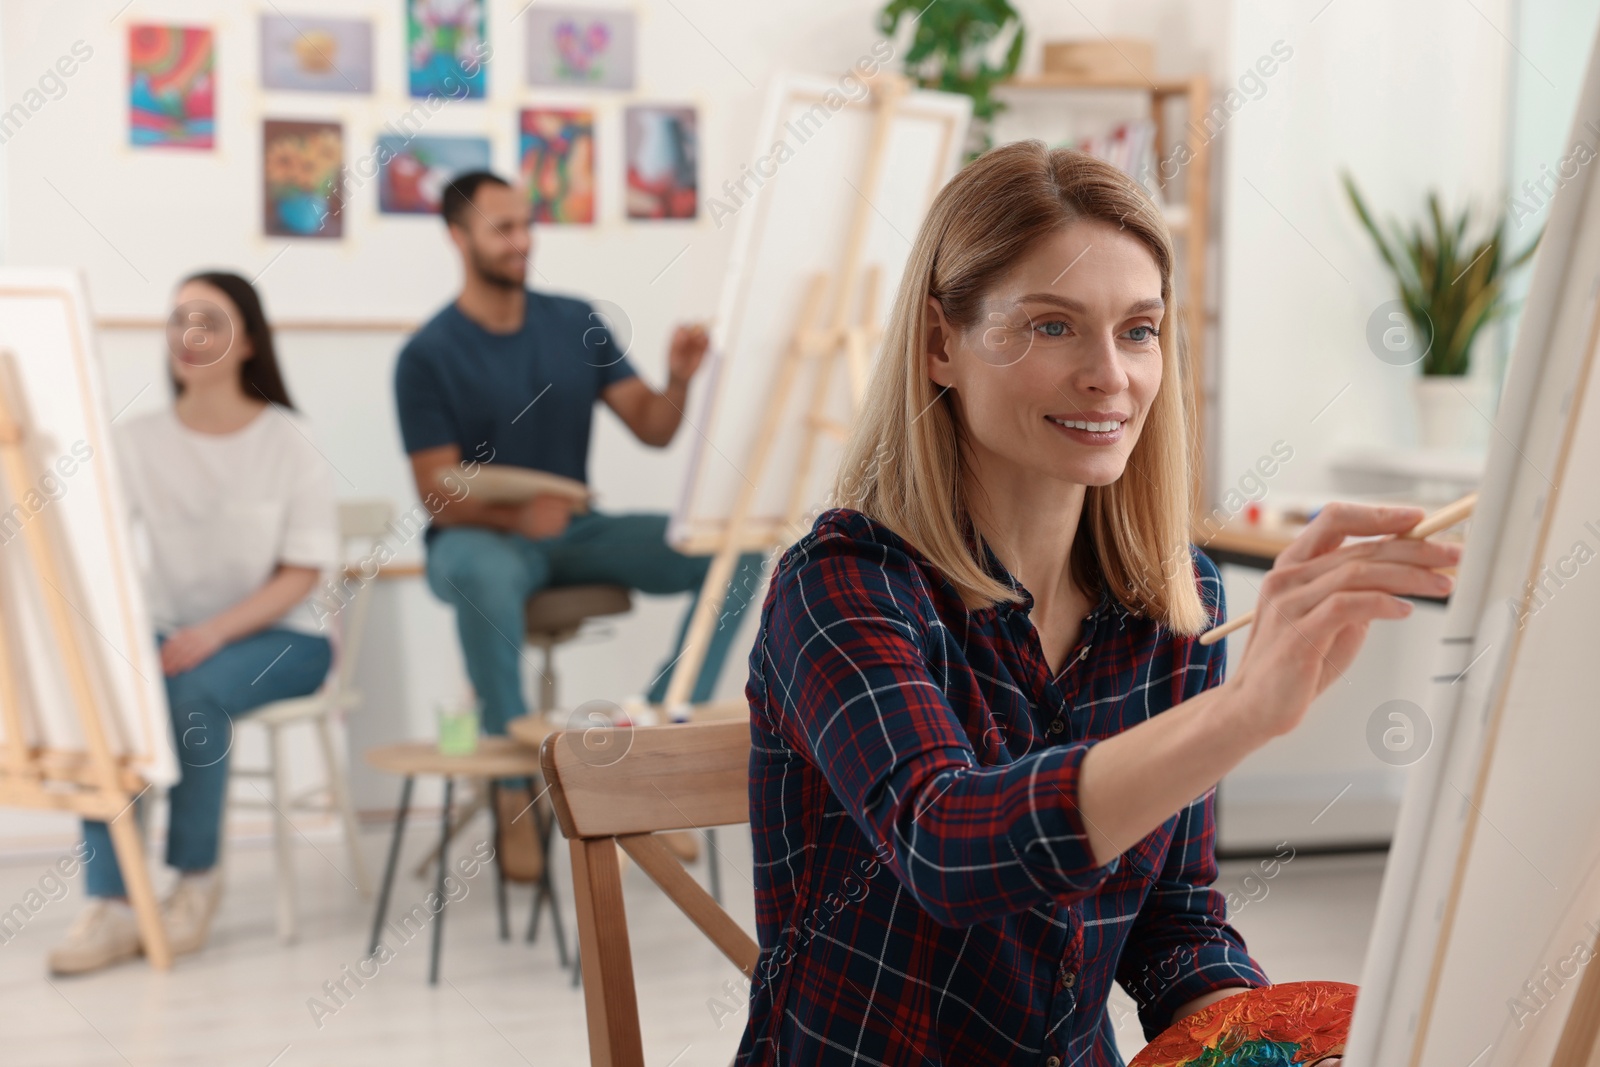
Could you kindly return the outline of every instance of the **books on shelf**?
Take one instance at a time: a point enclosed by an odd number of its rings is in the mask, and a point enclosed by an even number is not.
[[[1070,147],[1110,162],[1140,182],[1156,202],[1165,209],[1156,176],[1156,128],[1154,122],[1146,119],[1121,122],[1102,135],[1081,139]]]

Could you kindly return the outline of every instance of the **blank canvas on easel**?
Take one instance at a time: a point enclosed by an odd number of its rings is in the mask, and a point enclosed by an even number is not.
[[[876,275],[875,325],[881,326],[922,219],[937,192],[958,168],[970,111],[970,97],[914,90],[897,100],[875,189],[860,188],[877,116],[871,96],[849,99],[834,80],[797,76],[774,83],[751,158],[730,187],[707,189],[703,210],[718,226],[737,225],[735,245],[712,334],[712,355],[704,383],[692,399],[687,421],[696,428],[689,472],[667,536],[676,547],[702,549],[726,521],[745,482],[752,443],[758,438],[783,354],[796,331],[809,284],[821,272],[836,283],[859,204],[868,206],[860,253],[862,266]],[[779,427],[767,471],[777,473],[760,484],[748,524],[758,540],[783,524],[795,488],[787,474],[796,470],[806,428],[797,417]],[[834,470],[837,448],[808,465],[811,483],[798,489],[804,500],[821,501]],[[834,375],[825,406],[841,424],[848,424],[853,408],[849,375]],[[809,397],[811,382],[799,381],[796,392]]]
[[[110,420],[81,287],[74,272],[56,269],[0,268],[0,350],[11,353],[37,439],[39,466],[17,499],[0,499],[0,581],[5,589],[4,608],[26,655],[18,665],[37,706],[24,709],[28,745],[48,755],[71,758],[86,751],[79,709],[71,698],[50,627],[44,621],[41,597],[47,594],[30,571],[23,526],[48,525],[60,533],[72,573],[64,595],[98,659],[110,714],[106,734],[114,754],[147,783],[170,784],[178,779],[163,678],[137,572],[125,506],[109,435]],[[0,716],[0,740],[4,739],[4,719]]]
[[[1600,418],[1600,300],[1600,191],[1591,165],[1557,193],[1542,243],[1493,436],[1483,487],[1447,618],[1432,689],[1433,749],[1414,767],[1388,861],[1345,1067],[1567,1067],[1588,1062],[1592,1032],[1556,1058],[1600,925],[1600,695],[1593,668],[1600,624]],[[1600,67],[1592,54],[1573,129],[1600,118]]]

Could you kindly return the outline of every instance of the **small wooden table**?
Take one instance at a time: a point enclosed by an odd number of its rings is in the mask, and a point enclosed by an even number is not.
[[[445,755],[430,741],[401,742],[366,751],[365,760],[376,769],[403,776],[400,801],[369,944],[369,955],[376,953],[386,918],[415,780],[417,775],[438,775],[444,779],[444,791],[435,890],[440,902],[432,933],[429,982],[437,986],[445,903],[445,879],[455,776],[486,779],[490,793],[489,807],[494,828],[497,902],[501,940],[510,940],[505,880],[498,853],[500,837],[499,812],[496,794],[498,778],[542,777],[538,751],[508,737],[481,736],[476,751],[466,755]],[[555,903],[547,858],[544,874],[535,889],[534,911],[526,940],[533,941],[541,902],[549,900],[561,966],[569,966],[565,938]],[[540,818],[540,806],[536,798],[530,828],[543,848],[547,848],[552,820]]]

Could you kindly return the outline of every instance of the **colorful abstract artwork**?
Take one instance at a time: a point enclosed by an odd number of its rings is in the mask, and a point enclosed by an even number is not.
[[[484,0],[407,0],[408,24],[408,63],[410,94],[413,98],[448,97],[458,99],[483,98],[486,86],[485,66],[490,52],[485,32]]]
[[[264,233],[273,236],[339,238],[343,232],[343,131],[338,123],[277,120],[265,120],[263,136],[263,179]]]
[[[629,219],[679,219],[696,217],[698,208],[697,117],[695,109],[686,107],[634,106],[626,109],[626,214]]]
[[[214,148],[215,116],[215,83],[213,37],[210,29],[194,27],[135,25],[129,29],[129,69],[130,139],[132,146],[210,149]]]
[[[354,93],[371,93],[373,86],[372,24],[364,20],[264,14],[261,18],[260,28],[262,88],[273,90]]]
[[[589,224],[595,221],[594,128],[593,112],[586,110],[528,109],[521,112],[519,127],[519,174],[530,198],[535,222],[550,223]]]
[[[1357,987],[1346,983],[1313,981],[1289,983],[1257,989],[1227,997],[1176,1022],[1147,1045],[1131,1062],[1129,1067],[1300,1067],[1343,1052],[1358,991]]]
[[[437,214],[443,188],[457,175],[467,171],[486,170],[490,167],[491,147],[487,138],[472,137],[431,136],[411,138],[380,137],[376,146],[379,165],[379,211],[388,214]]]
[[[530,8],[526,15],[528,30],[526,57],[527,83],[533,86],[583,87],[626,90],[634,87],[635,53],[634,17],[631,12],[581,8],[538,7]]]

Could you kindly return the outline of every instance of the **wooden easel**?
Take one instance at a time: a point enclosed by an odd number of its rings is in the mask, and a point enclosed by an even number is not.
[[[910,84],[903,76],[881,73],[870,80],[874,114],[866,161],[839,271],[832,280],[826,272],[816,272],[806,287],[798,320],[783,354],[778,376],[767,399],[749,467],[726,525],[686,548],[714,555],[664,700],[667,711],[686,706],[741,552],[766,550],[799,538],[808,500],[804,497],[819,442],[824,435],[841,440],[849,433],[849,425],[827,415],[826,404],[834,368],[842,359],[849,375],[853,411],[858,410],[865,390],[870,360],[880,339],[876,321],[878,268],[861,266],[871,207],[868,197],[878,188],[890,129]],[[803,415],[801,452],[793,478],[786,514],[780,522],[758,522],[752,515],[757,489],[769,467],[779,427],[789,424],[791,397],[803,367],[816,361],[812,390]],[[831,280],[835,281],[826,318],[820,317]],[[859,292],[859,308],[852,322],[851,307]]]
[[[72,603],[81,602],[79,574],[61,525],[60,509],[48,505],[21,524],[22,542],[0,547],[0,552],[24,552],[39,583],[39,594],[86,744],[86,752],[54,750],[29,744],[24,708],[37,708],[18,631],[20,590],[0,579],[0,707],[6,738],[0,757],[0,805],[66,811],[108,823],[116,855],[142,937],[145,955],[158,970],[171,967],[172,958],[150,877],[141,836],[129,809],[147,786],[127,760],[114,754],[105,734],[112,710],[99,641]],[[46,469],[12,352],[0,351],[0,501],[7,505],[21,500]]]

